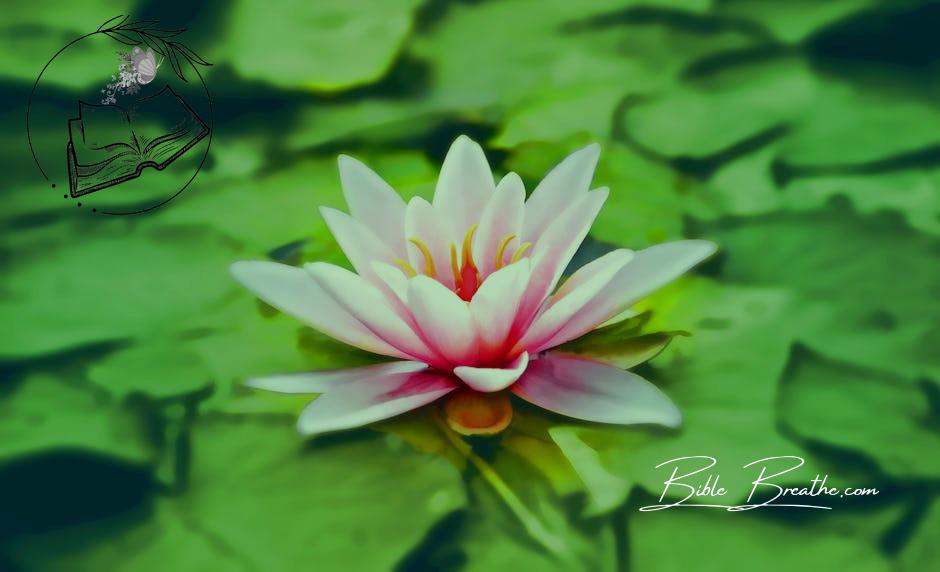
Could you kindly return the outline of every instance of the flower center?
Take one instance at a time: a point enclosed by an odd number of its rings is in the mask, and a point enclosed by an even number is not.
[[[454,292],[465,301],[470,301],[484,280],[473,258],[472,240],[479,224],[473,224],[468,229],[463,239],[459,257],[456,243],[450,243],[450,266],[454,281]],[[430,250],[422,240],[416,237],[411,237],[407,240],[417,247],[424,259],[424,274],[437,280],[437,268]],[[508,234],[499,241],[495,256],[494,269],[498,270],[506,265],[505,258],[509,244],[516,239],[516,234]],[[409,278],[419,274],[412,265],[403,259],[396,259],[396,263]],[[531,242],[524,242],[514,252],[510,259],[509,264],[519,261],[524,253],[532,246]]]
[[[474,224],[469,227],[463,239],[460,262],[458,264],[456,244],[452,242],[450,247],[451,267],[455,283],[455,291],[462,300],[469,301],[478,288],[482,280],[478,269],[473,259],[472,246],[472,239],[478,225]]]

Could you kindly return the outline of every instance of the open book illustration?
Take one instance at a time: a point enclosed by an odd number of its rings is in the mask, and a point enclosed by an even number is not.
[[[185,101],[167,85],[157,94],[136,100],[128,106],[109,104],[102,105],[79,102],[79,117],[69,120],[69,142],[67,148],[70,194],[75,197],[101,190],[140,176],[144,167],[152,167],[161,171],[191,148],[210,132],[208,126]]]

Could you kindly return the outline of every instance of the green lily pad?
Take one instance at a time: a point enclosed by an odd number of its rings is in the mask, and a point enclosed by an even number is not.
[[[39,0],[34,2],[9,6],[0,25],[0,45],[5,56],[0,64],[0,76],[14,79],[32,84],[39,75],[47,61],[66,45],[80,37],[95,31],[100,25],[113,16],[130,13],[134,3],[128,0],[96,0],[80,4],[63,4],[54,0]],[[118,63],[112,52],[126,46],[99,34],[74,44],[56,58],[43,75],[43,81],[57,87],[82,88],[99,83],[102,88],[110,81],[110,74],[117,73]]]
[[[114,457],[125,462],[144,465],[152,463],[156,459],[155,452],[146,437],[146,432],[141,420],[128,408],[87,386],[66,382],[56,376],[45,374],[37,374],[27,377],[9,394],[0,398],[0,463],[24,456],[62,450],[76,450]]]
[[[588,497],[588,504],[585,509],[585,514],[589,516],[604,514],[610,512],[623,503],[628,496],[633,484],[615,474],[606,466],[601,452],[596,448],[586,443],[580,436],[578,431],[567,427],[549,429],[550,436],[571,464],[583,484]]]
[[[784,190],[783,199],[788,206],[795,210],[817,209],[834,196],[844,196],[850,200],[855,210],[862,214],[872,214],[886,210],[900,212],[911,227],[919,231],[935,235],[940,234],[940,171],[932,170],[909,170],[867,175],[837,174],[799,178],[789,183]]]
[[[469,522],[463,528],[459,547],[466,559],[465,572],[483,572],[521,568],[535,572],[559,572],[573,569],[564,563],[554,559],[537,546],[533,546],[524,539],[517,538],[518,534],[512,526],[501,526],[485,514],[478,514],[471,517]]]
[[[319,102],[301,109],[286,142],[287,148],[293,151],[322,146],[330,148],[347,144],[351,148],[372,148],[390,146],[417,137],[427,136],[438,125],[453,118],[450,102],[429,95],[407,99],[373,97],[348,101]]]
[[[104,569],[148,572],[169,569],[213,570],[221,568],[234,571],[248,570],[247,565],[225,545],[220,543],[186,518],[175,504],[169,501],[158,501],[151,511],[138,511],[124,517],[24,539],[11,550],[14,561],[26,569],[39,571],[72,570],[79,572],[91,572]]]
[[[931,504],[926,514],[915,531],[913,537],[903,548],[899,557],[900,569],[905,572],[921,570],[925,563],[936,562],[940,557],[940,551],[937,546],[936,539],[940,531],[940,502],[935,499]]]
[[[608,86],[597,86],[589,89],[577,88],[560,93],[554,92],[544,95],[535,101],[527,102],[508,114],[503,123],[502,129],[493,142],[496,147],[511,148],[522,143],[543,141],[551,142],[567,138],[575,134],[587,133],[597,138],[607,138],[610,133],[613,110],[624,94],[622,88],[612,88]]]
[[[206,368],[199,357],[184,346],[180,340],[157,340],[144,338],[132,346],[118,351],[95,363],[88,371],[89,380],[118,398],[133,394],[142,394],[158,399],[191,393],[207,387],[211,384]]]
[[[792,169],[808,169],[844,165],[855,166],[916,153],[922,149],[940,144],[940,136],[933,127],[940,119],[940,113],[930,100],[922,100],[918,94],[875,90],[866,87],[828,83],[799,119],[793,132],[783,144],[781,159]]]
[[[940,139],[930,127],[940,119],[940,112],[914,92],[877,90],[865,85],[847,85],[815,76],[802,59],[782,56],[769,62],[751,62],[697,77],[680,89],[636,103],[626,114],[624,126],[629,137],[641,146],[668,157],[701,159],[738,149],[747,142],[754,144],[761,137],[783,137],[778,158],[783,168],[796,174],[823,172],[840,167],[860,167],[868,163],[905,157],[940,144]]]
[[[612,528],[608,523],[594,523],[590,526],[578,526],[577,506],[573,503],[566,503],[543,473],[534,472],[530,461],[523,456],[504,449],[495,455],[489,466],[525,509],[527,519],[535,524],[520,523],[516,514],[506,510],[507,502],[488,479],[476,474],[468,485],[480,511],[472,513],[462,545],[468,554],[470,570],[503,569],[507,566],[520,566],[528,562],[536,570],[613,570],[615,565],[615,541]]]
[[[0,320],[18,327],[6,329],[0,339],[0,356],[11,358],[52,353],[80,345],[171,330],[180,319],[199,311],[237,288],[228,275],[227,267],[236,257],[237,250],[225,238],[204,229],[174,227],[122,229],[96,219],[101,224],[83,235],[66,225],[16,234],[17,249],[3,278],[0,302]]]
[[[883,211],[895,211],[903,215],[912,228],[934,235],[940,234],[940,173],[935,169],[915,169],[866,174],[856,173],[849,169],[836,169],[829,173],[806,173],[777,182],[774,172],[778,167],[780,145],[772,145],[723,166],[704,185],[702,201],[710,206],[711,212],[703,209],[694,212],[698,218],[714,219],[717,214],[744,216],[760,215],[780,210],[805,211],[823,208],[836,197],[847,198],[857,213],[874,214]]]
[[[427,32],[415,37],[408,52],[431,65],[435,72],[433,97],[445,100],[460,109],[517,108],[523,114],[526,102],[541,91],[546,102],[552,97],[548,92],[565,94],[568,89],[585,90],[592,86],[623,86],[621,93],[640,93],[669,85],[679,70],[689,61],[702,53],[750,44],[753,40],[745,34],[727,30],[707,37],[679,27],[671,28],[647,22],[632,22],[620,17],[625,8],[624,3],[611,0],[595,0],[573,3],[556,0],[550,3],[527,0],[509,2],[456,4]],[[659,3],[682,13],[700,12],[704,7],[703,1]],[[480,35],[480,30],[487,30],[485,40]]]
[[[419,542],[437,520],[464,504],[464,494],[458,473],[445,461],[411,451],[399,441],[388,436],[366,435],[324,445],[305,446],[287,422],[234,421],[218,419],[199,423],[194,427],[193,464],[188,487],[178,495],[156,498],[155,511],[86,525],[84,531],[67,530],[43,535],[40,542],[21,543],[13,550],[16,560],[39,570],[120,570],[219,569],[248,572],[261,569],[284,570],[303,568],[314,562],[317,570],[389,570]],[[388,477],[397,474],[409,476],[405,480]]]
[[[776,127],[786,124],[801,116],[805,109],[814,103],[820,85],[803,61],[787,57],[769,64],[763,63],[734,68],[712,76],[707,76],[662,96],[637,103],[627,112],[624,126],[629,136],[639,144],[665,156],[701,158],[711,156]]]
[[[768,30],[777,40],[790,44],[798,43],[817,30],[874,4],[871,0],[833,0],[825,2],[777,0],[724,0],[716,4],[715,9],[718,14],[724,17],[742,19],[755,22]]]
[[[323,239],[330,235],[317,209],[321,205],[342,209],[343,203],[335,160],[308,160],[300,162],[262,178],[210,184],[181,199],[179,203],[155,213],[154,223],[172,224],[203,225],[216,229],[227,236],[249,255],[257,255],[296,240],[312,236]]]
[[[781,421],[803,439],[847,449],[872,458],[884,472],[897,479],[936,478],[940,471],[940,460],[929,452],[940,448],[940,436],[929,428],[932,412],[925,392],[898,376],[833,362],[801,351],[793,357],[786,376],[781,383],[780,406]],[[871,419],[879,419],[877,424],[872,424]]]
[[[712,208],[710,215],[702,218],[712,219],[722,215],[751,216],[769,213],[783,208],[786,201],[785,190],[779,187],[774,179],[772,170],[780,149],[775,145],[771,145],[727,164],[718,169],[703,187],[703,201],[709,204]]]
[[[797,325],[796,338],[828,357],[881,371],[889,371],[908,378],[936,377],[940,369],[940,360],[935,350],[940,312],[936,293],[940,283],[930,263],[940,245],[937,238],[912,231],[898,217],[885,214],[862,216],[855,213],[841,201],[822,210],[806,213],[776,213],[763,216],[725,221],[705,232],[719,243],[726,254],[722,274],[729,280],[761,286],[787,288],[792,294],[792,305],[786,310],[790,322]]]
[[[635,569],[654,571],[675,571],[692,569],[706,571],[727,570],[729,561],[733,561],[736,568],[775,571],[830,569],[869,571],[886,571],[894,569],[890,563],[867,539],[854,537],[834,526],[827,527],[824,522],[790,526],[749,513],[730,513],[708,509],[686,510],[673,509],[664,511],[632,515],[630,526],[631,565]],[[692,546],[676,545],[677,543],[689,543],[708,548],[711,558]],[[675,546],[665,551],[663,546]]]
[[[391,66],[412,26],[413,13],[420,3],[416,0],[396,0],[379,4],[360,0],[338,4],[308,3],[300,5],[274,4],[257,0],[240,0],[231,6],[225,39],[219,42],[214,54],[218,60],[224,56],[241,76],[266,82],[279,88],[336,91],[369,83],[382,77]],[[269,32],[275,27],[278,31],[276,42]]]
[[[464,504],[464,494],[458,474],[446,461],[410,451],[399,441],[389,437],[375,436],[305,447],[295,433],[291,423],[255,423],[218,421],[201,424],[195,428],[193,450],[195,454],[189,494],[180,499],[180,505],[207,535],[222,539],[242,560],[256,568],[289,569],[316,558],[318,570],[345,570],[351,566],[367,570],[387,570],[421,539],[435,521]],[[294,526],[258,527],[259,522],[278,522],[292,521]],[[389,477],[393,475],[409,475],[406,480]]]

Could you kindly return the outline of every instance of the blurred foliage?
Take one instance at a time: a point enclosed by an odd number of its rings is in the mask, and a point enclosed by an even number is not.
[[[936,107],[940,3],[914,0],[560,0],[344,2],[98,0],[79,4],[42,0],[7,6],[0,24],[3,191],[0,299],[0,570],[498,570],[871,569],[927,570],[938,566],[940,415],[940,108]],[[642,303],[643,319],[615,326],[570,349],[601,352],[627,366],[657,355],[639,370],[675,400],[686,419],[680,431],[582,425],[518,404],[513,423],[500,438],[472,440],[472,449],[568,551],[568,561],[555,560],[527,535],[474,464],[466,462],[421,411],[366,430],[304,442],[290,429],[306,398],[270,396],[241,386],[252,375],[367,364],[374,358],[333,342],[254,300],[228,277],[227,265],[240,258],[346,263],[315,209],[321,205],[344,208],[334,156],[349,152],[372,166],[405,196],[429,197],[443,152],[461,132],[482,141],[497,172],[517,171],[530,188],[564,154],[592,140],[604,149],[594,182],[612,193],[577,260],[582,263],[614,246],[636,248],[683,237],[705,237],[720,243],[720,256]],[[59,48],[121,12],[185,28],[188,45],[215,64],[205,75],[217,115],[209,160],[190,189],[166,207],[140,217],[97,217],[42,183],[24,143],[23,110],[38,71]],[[665,474],[654,465],[680,455],[713,454],[728,468],[770,455],[800,455],[808,462],[795,485],[823,472],[839,483],[880,488],[881,494],[811,514],[775,510],[733,514],[707,509],[640,513],[636,507],[657,501]],[[34,113],[53,113],[58,102],[92,97],[114,67],[85,41],[66,51]],[[609,338],[639,324],[645,332],[690,332],[692,336],[642,338],[618,349]],[[64,126],[34,131],[36,145],[64,145]],[[743,497],[749,489],[745,474],[725,469],[722,484]],[[102,192],[102,200],[133,205],[134,196]],[[178,182],[169,170],[140,184]]]

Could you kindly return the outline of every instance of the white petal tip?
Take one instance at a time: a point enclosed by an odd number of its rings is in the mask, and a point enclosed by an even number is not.
[[[414,204],[421,204],[429,207],[432,205],[427,200],[420,196],[414,196],[409,200],[407,204],[409,208],[415,208],[411,206]]]
[[[702,254],[702,259],[706,258],[714,254],[718,249],[718,245],[712,241],[701,239],[694,239],[688,241],[693,244],[699,248]]]
[[[599,157],[601,151],[601,147],[599,143],[595,142],[584,147],[576,152],[583,153],[585,156],[593,158]]]
[[[231,264],[229,268],[230,275],[237,281],[247,286],[251,279],[258,271],[276,263],[269,261],[238,261]]]
[[[523,185],[524,190],[524,184],[519,174],[513,171],[508,171],[503,177],[500,181],[500,185],[513,184],[514,186]]]
[[[601,188],[594,189],[588,192],[583,198],[588,201],[588,204],[599,211],[603,206],[609,197],[609,187],[599,187]]]
[[[616,423],[626,425],[657,425],[673,429],[677,429],[682,425],[683,417],[678,407],[658,388],[644,379],[643,381],[652,392],[648,395],[654,398],[643,404],[641,412],[634,410],[630,412],[629,419],[625,419],[621,422],[613,421]]]
[[[686,262],[688,270],[714,255],[718,249],[718,245],[711,241],[703,239],[688,239],[670,243],[665,243],[664,246],[675,244],[677,258],[687,261]]]
[[[664,412],[661,418],[657,421],[652,421],[669,428],[676,429],[682,426],[683,420],[682,414],[676,406],[672,403],[672,410]]]
[[[323,272],[330,272],[333,265],[324,262],[318,261],[311,262],[305,263],[303,267],[308,273],[315,274]]]
[[[503,390],[517,381],[524,372],[528,364],[529,356],[524,352],[504,368],[481,368],[462,366],[454,369],[454,374],[472,389],[481,392],[494,392]]]
[[[315,426],[310,426],[307,422],[306,424],[302,418],[297,421],[296,425],[296,429],[298,433],[302,436],[307,437],[312,437],[321,434],[326,433],[319,428]]]
[[[335,216],[342,211],[329,207],[323,206],[319,206],[318,210],[322,217],[329,223],[331,217]]]
[[[313,394],[320,393],[312,390],[306,391],[300,390],[299,386],[303,384],[296,382],[296,376],[287,375],[283,376],[278,376],[255,378],[250,378],[244,381],[243,385],[252,389],[268,391],[279,393],[294,394],[302,393]]]
[[[340,154],[337,158],[337,162],[340,168],[340,169],[351,168],[357,168],[364,165],[361,161],[349,155],[344,154]]]

